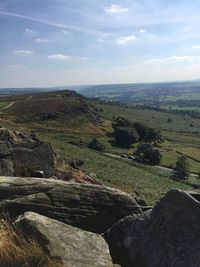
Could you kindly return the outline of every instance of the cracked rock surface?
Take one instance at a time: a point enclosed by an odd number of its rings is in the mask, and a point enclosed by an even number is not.
[[[139,216],[132,215],[116,223],[111,229],[106,232],[105,237],[109,245],[112,257],[115,262],[121,264],[122,267],[200,267],[200,195],[200,194],[194,193],[188,193],[174,189],[168,192],[158,203],[152,211],[149,211]]]
[[[82,229],[96,233],[103,233],[115,223],[130,214],[139,214],[143,213],[141,208],[138,204],[136,200],[129,195],[121,191],[103,186],[97,185],[78,184],[76,183],[62,181],[54,179],[32,178],[4,177],[0,177],[0,211],[5,211],[9,213],[12,218],[14,218],[28,211],[32,211]]]

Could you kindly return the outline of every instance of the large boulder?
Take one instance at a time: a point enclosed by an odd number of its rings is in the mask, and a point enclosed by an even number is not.
[[[13,162],[9,159],[5,158],[1,158],[3,159],[0,159],[0,176],[13,176],[14,174],[14,169]]]
[[[58,220],[63,222],[92,232],[99,233],[105,232],[109,228],[116,222],[130,214],[141,214],[142,210],[134,198],[122,191],[98,185],[92,185],[72,183],[53,179],[32,178],[0,177],[0,211],[6,211],[10,213],[11,217],[15,217],[27,211],[32,211]]]
[[[9,142],[0,141],[0,158],[3,158],[9,156],[11,153],[11,146]]]
[[[200,201],[200,196],[195,194],[191,195],[188,193],[174,189],[168,192],[160,201],[153,210],[147,212],[141,216],[130,216],[122,220],[116,224],[109,230],[106,232],[105,237],[109,245],[114,262],[120,263],[122,267],[169,267],[173,266],[180,267],[200,267]]]
[[[19,172],[19,166],[23,166],[23,169],[32,176],[33,173],[37,171],[43,171],[44,173],[44,177],[50,177],[54,175],[54,152],[52,147],[50,143],[36,143],[32,148],[28,147],[28,149],[26,144],[19,146],[13,147],[12,154],[12,159],[14,163],[15,169],[15,175],[19,175],[21,170],[21,168]]]
[[[5,128],[0,128],[0,141],[6,142],[8,143],[12,143],[13,141],[13,139],[12,132]]]
[[[43,248],[46,253],[47,251],[49,255],[54,258],[59,259],[63,262],[64,266],[77,267],[111,267],[113,266],[107,243],[106,242],[101,235],[99,235],[89,232],[84,231],[79,229],[49,218],[32,212],[27,212],[21,216],[17,219],[16,224],[25,234],[32,235],[36,238]]]
[[[29,138],[24,136],[20,133],[15,131],[13,132],[8,130],[4,128],[0,128],[0,176],[14,176],[31,177],[35,176],[35,172],[43,172],[43,176],[47,178],[54,176],[55,165],[55,161],[54,152],[52,147],[50,143],[42,142],[38,140],[33,140],[33,138]]]

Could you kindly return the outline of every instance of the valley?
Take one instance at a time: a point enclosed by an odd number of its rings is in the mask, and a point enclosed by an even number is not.
[[[119,115],[133,122],[141,122],[147,125],[161,130],[164,139],[164,143],[160,144],[158,148],[162,155],[161,166],[170,167],[174,167],[178,156],[182,154],[187,157],[189,164],[191,173],[200,173],[200,149],[199,145],[200,137],[200,119],[196,118],[192,118],[188,115],[176,114],[156,110],[143,107],[126,107],[116,104],[110,104],[95,100],[85,98],[72,91],[57,91],[55,92],[1,97],[0,101],[1,125],[9,128],[13,130],[18,130],[25,134],[33,129],[42,140],[51,142],[56,149],[66,160],[79,159],[83,160],[84,164],[81,169],[89,173],[95,173],[98,180],[106,185],[120,189],[133,194],[139,194],[149,205],[153,205],[164,193],[173,188],[178,188],[184,190],[195,190],[199,188],[200,182],[197,177],[190,176],[188,180],[178,181],[172,179],[172,173],[166,169],[160,169],[133,161],[124,161],[118,158],[112,158],[105,154],[106,153],[112,153],[118,155],[124,154],[132,155],[138,145],[137,143],[128,148],[122,148],[114,145],[112,134],[112,122],[113,118]],[[88,148],[88,144],[93,138],[97,138],[105,147],[104,153]]]

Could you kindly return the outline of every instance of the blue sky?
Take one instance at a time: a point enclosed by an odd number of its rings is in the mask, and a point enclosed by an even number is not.
[[[191,79],[200,79],[200,0],[117,0],[113,1],[105,0],[0,0],[0,87],[18,87],[75,85],[82,84],[145,82],[150,82]]]

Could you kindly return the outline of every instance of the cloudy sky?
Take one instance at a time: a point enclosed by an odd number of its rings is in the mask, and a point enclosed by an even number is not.
[[[117,0],[113,1],[107,0],[0,0],[0,87],[60,86],[64,85],[147,82],[193,79],[200,79],[200,0]]]

